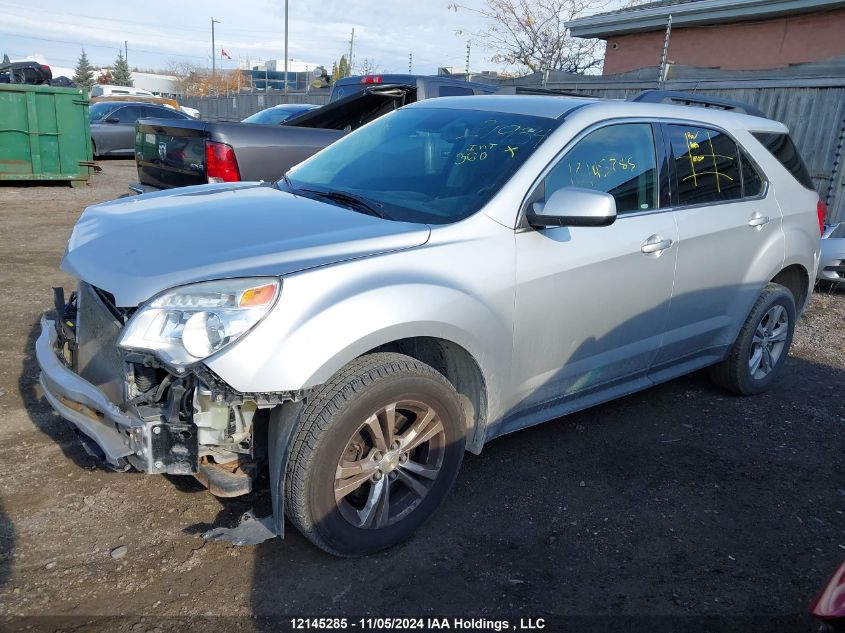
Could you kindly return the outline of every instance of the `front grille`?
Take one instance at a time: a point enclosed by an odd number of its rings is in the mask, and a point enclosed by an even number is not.
[[[79,286],[77,312],[77,372],[86,380],[101,389],[112,402],[119,404],[125,401],[123,356],[117,344],[123,325],[95,288],[83,282]]]

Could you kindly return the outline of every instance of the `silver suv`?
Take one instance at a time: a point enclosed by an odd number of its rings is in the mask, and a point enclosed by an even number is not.
[[[274,512],[269,527],[281,536],[284,515],[316,545],[339,556],[370,553],[407,539],[440,505],[456,478],[464,454],[499,436],[708,367],[717,384],[743,395],[761,393],[776,381],[816,274],[820,244],[818,197],[782,123],[719,108],[540,96],[476,96],[426,100],[378,119],[300,164],[277,183],[221,184],[177,189],[94,205],[84,212],[70,237],[62,268],[80,281],[67,302],[57,289],[58,320],[44,321],[37,349],[44,395],[57,412],[76,427],[85,446],[115,468],[194,476],[220,497],[249,493],[256,473],[269,466]]]

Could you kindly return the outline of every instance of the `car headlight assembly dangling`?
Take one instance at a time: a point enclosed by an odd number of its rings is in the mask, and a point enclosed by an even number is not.
[[[140,308],[127,324],[119,343],[121,348],[153,353],[168,365],[178,366],[190,365],[207,358],[239,339],[260,321],[275,304],[281,289],[281,280],[269,278],[246,278],[197,283],[175,288],[159,295]]]

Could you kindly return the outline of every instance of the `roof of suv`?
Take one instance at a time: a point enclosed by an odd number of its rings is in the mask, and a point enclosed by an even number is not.
[[[606,119],[637,116],[653,118],[667,118],[708,123],[725,128],[734,128],[738,127],[758,130],[785,131],[785,126],[774,120],[716,108],[679,105],[586,97],[531,95],[478,95],[470,97],[444,97],[417,102],[404,107],[469,109],[496,112],[505,112],[549,118],[565,117],[577,110],[583,110]]]
[[[549,118],[559,118],[576,109],[600,101],[595,98],[591,98],[526,95],[474,95],[476,96],[442,97],[415,102],[404,107],[466,109],[496,112],[505,112]]]
[[[7,70],[11,68],[15,69],[20,68],[36,67],[41,69],[48,68],[47,64],[42,64],[38,62],[34,61],[26,60],[28,61],[18,61],[5,63],[0,65],[0,70]]]
[[[112,100],[102,100],[94,102],[98,104],[108,104],[113,106],[116,108],[126,106],[141,106],[157,108],[165,108],[169,110],[175,110],[175,109],[164,104],[146,101],[134,101]]]

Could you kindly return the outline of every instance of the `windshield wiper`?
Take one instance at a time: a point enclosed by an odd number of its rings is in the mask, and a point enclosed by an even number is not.
[[[389,219],[391,218],[373,203],[367,201],[363,198],[346,192],[336,191],[322,191],[302,188],[301,191],[305,191],[320,197],[346,204],[355,209],[367,214],[384,219]]]

